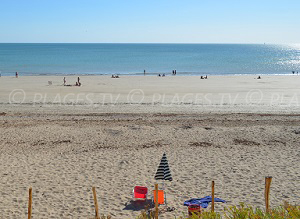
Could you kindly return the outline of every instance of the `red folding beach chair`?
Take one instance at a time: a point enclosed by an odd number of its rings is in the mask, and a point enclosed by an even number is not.
[[[137,186],[135,186],[133,190],[133,200],[145,200],[147,199],[148,189],[147,187]]]

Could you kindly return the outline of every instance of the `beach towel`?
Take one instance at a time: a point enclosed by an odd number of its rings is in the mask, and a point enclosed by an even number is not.
[[[186,206],[188,206],[192,204],[200,205],[203,208],[207,208],[210,202],[212,202],[212,198],[211,196],[207,196],[203,198],[195,198],[185,201],[184,204]],[[224,203],[227,201],[218,198],[214,198],[215,203],[216,202],[220,202]]]

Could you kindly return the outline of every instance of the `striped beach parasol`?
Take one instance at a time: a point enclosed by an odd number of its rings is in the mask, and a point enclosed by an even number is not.
[[[159,166],[155,175],[155,179],[158,180],[171,181],[173,180],[172,177],[169,167],[167,159],[166,154],[164,153],[159,165]]]

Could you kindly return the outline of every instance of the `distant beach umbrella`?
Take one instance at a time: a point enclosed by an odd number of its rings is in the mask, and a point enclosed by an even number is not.
[[[159,165],[159,166],[155,175],[155,179],[157,180],[161,180],[172,181],[172,178],[168,163],[167,158],[165,153],[164,153]]]

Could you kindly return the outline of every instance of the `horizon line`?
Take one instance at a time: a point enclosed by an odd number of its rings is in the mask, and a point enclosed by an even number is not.
[[[242,42],[0,42],[0,44],[266,44],[270,45],[279,44],[300,44],[300,42],[298,43],[277,43],[257,42],[250,42],[252,43]]]

